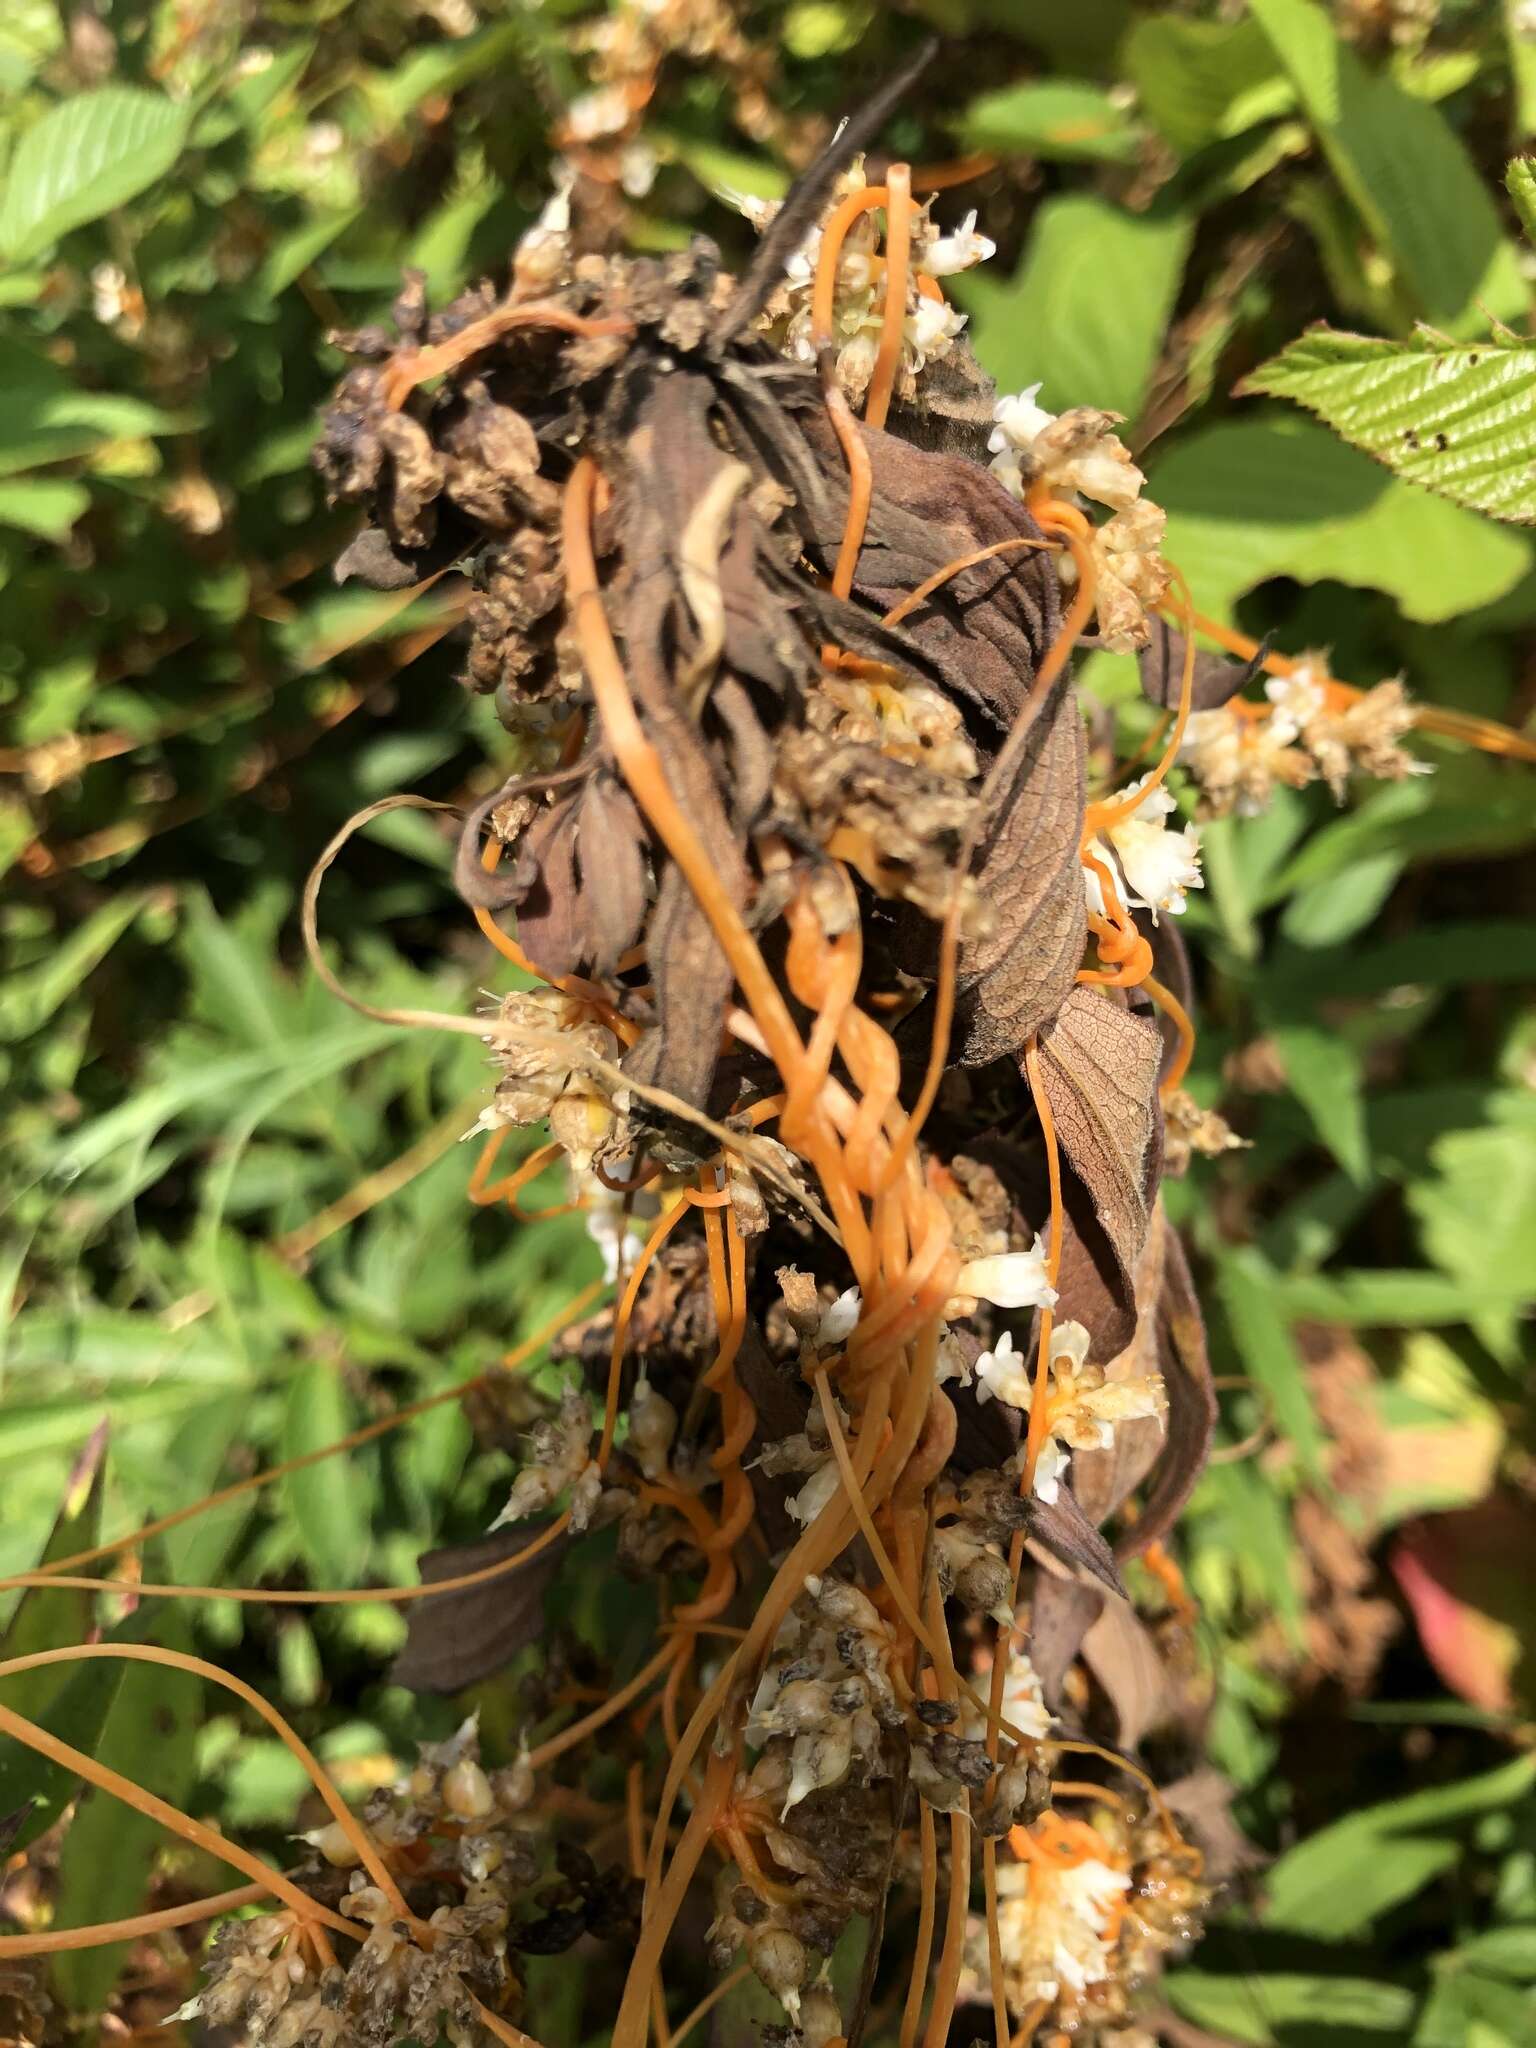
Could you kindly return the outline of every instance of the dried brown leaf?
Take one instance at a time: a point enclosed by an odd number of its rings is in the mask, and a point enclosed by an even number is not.
[[[962,1064],[977,1065],[1018,1053],[1029,1036],[1046,1028],[1074,998],[1074,981],[1086,939],[1086,909],[1078,853],[1084,798],[1084,740],[1070,685],[1064,680],[1054,689],[1028,735],[1009,786],[998,792],[991,823],[982,838],[978,885],[996,913],[992,932],[961,950],[955,1055]]]
[[[1105,993],[1080,985],[1072,989],[1056,1018],[1040,1033],[1041,1074],[1063,1154],[1090,1194],[1096,1213],[1126,1274],[1133,1277],[1146,1235],[1157,1170],[1157,1085],[1162,1043],[1157,1029]]]
[[[1153,621],[1151,641],[1137,656],[1143,693],[1154,704],[1171,710],[1180,701],[1187,644],[1186,637],[1164,620]],[[1246,664],[1198,648],[1194,658],[1191,704],[1194,710],[1216,709],[1226,704],[1261,672],[1268,643]]]
[[[523,1568],[502,1578],[415,1601],[409,1606],[407,1642],[392,1666],[391,1680],[414,1691],[453,1694],[494,1674],[544,1633],[544,1596],[574,1540],[567,1530]],[[533,1520],[503,1529],[478,1542],[425,1552],[418,1563],[423,1581],[428,1583],[487,1568],[522,1550],[547,1522]]]
[[[1116,1556],[1123,1560],[1136,1555],[1168,1534],[1190,1497],[1209,1456],[1217,1415],[1202,1315],[1186,1255],[1177,1233],[1170,1226],[1166,1231],[1166,1253],[1157,1318],[1157,1339],[1167,1399],[1166,1438],[1152,1487],[1134,1524],[1116,1543]]]
[[[1086,1571],[1104,1587],[1123,1598],[1128,1597],[1110,1548],[1069,1487],[1060,1486],[1056,1502],[1030,1500],[1028,1528],[1032,1537],[1053,1556],[1068,1566]]]
[[[1115,1746],[1135,1751],[1147,1734],[1170,1720],[1178,1702],[1152,1635],[1127,1603],[1107,1600],[1083,1638],[1080,1653],[1106,1695],[1116,1717]]]

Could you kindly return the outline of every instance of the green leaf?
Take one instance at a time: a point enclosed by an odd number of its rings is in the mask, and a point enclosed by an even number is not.
[[[1281,930],[1292,943],[1309,948],[1334,948],[1373,921],[1395,887],[1405,863],[1402,857],[1391,851],[1361,858],[1333,880],[1299,890],[1288,903],[1281,919]]]
[[[1241,1362],[1254,1382],[1268,1396],[1278,1430],[1290,1440],[1305,1469],[1314,1474],[1320,1470],[1322,1441],[1302,1363],[1291,1337],[1281,1303],[1277,1278],[1252,1247],[1224,1252],[1218,1266],[1218,1291]]]
[[[1348,2041],[1345,2029],[1385,2033],[1401,2040],[1413,2016],[1415,1997],[1408,1989],[1356,1977],[1277,1973],[1226,1975],[1201,1970],[1179,1969],[1164,1981],[1170,2002],[1183,2017],[1258,2048],[1280,2048],[1307,2040]],[[1328,2031],[1304,2034],[1297,2030],[1311,2026]]]
[[[0,1639],[0,1660],[8,1660],[85,1641],[93,1621],[93,1594],[65,1588],[34,1587],[24,1591]],[[102,1493],[108,1427],[103,1421],[92,1434],[75,1463],[51,1533],[38,1561],[40,1568],[94,1546],[100,1537]],[[12,1709],[35,1720],[71,1679],[69,1666],[57,1666],[20,1674],[6,1682],[5,1700]]]
[[[1280,416],[1220,424],[1190,435],[1151,467],[1151,495],[1169,511],[1166,552],[1185,571],[1200,609],[1225,613],[1240,595],[1275,576],[1310,584],[1329,580],[1385,591],[1413,621],[1438,622],[1476,609],[1509,591],[1528,573],[1532,553],[1523,535],[1490,526],[1476,515],[1415,489],[1308,420]]]
[[[1419,1222],[1427,1255],[1446,1274],[1483,1288],[1490,1306],[1517,1306],[1536,1298],[1536,1099],[1510,1093],[1495,1097],[1492,1122],[1486,1128],[1449,1132],[1429,1149],[1434,1178],[1417,1179],[1407,1190],[1408,1205]]]
[[[1512,160],[1507,167],[1505,180],[1506,188],[1515,207],[1527,238],[1536,243],[1536,159],[1519,157]]]
[[[1056,160],[1098,159],[1121,162],[1136,153],[1136,134],[1123,108],[1105,90],[1084,82],[1059,78],[1026,82],[986,95],[970,104],[954,125],[965,149],[1000,150]]]
[[[957,282],[957,296],[970,311],[977,354],[1003,391],[1043,382],[1042,402],[1054,411],[1085,403],[1136,417],[1162,344],[1190,242],[1191,223],[1181,215],[1135,214],[1093,195],[1077,193],[1050,200],[1039,208],[1022,267],[1011,281],[998,281],[976,272]],[[1050,320],[1038,321],[1029,309],[1049,306]]]
[[[357,1581],[369,1548],[370,1532],[362,1477],[345,1454],[291,1474],[281,1484],[306,1555],[321,1584],[348,1587]],[[289,1392],[283,1434],[283,1456],[285,1461],[331,1445],[355,1426],[337,1367],[318,1361],[300,1369]]]
[[[1364,1183],[1369,1177],[1370,1165],[1363,1106],[1363,1065],[1358,1051],[1335,1031],[1311,1022],[1275,1020],[1269,1027],[1290,1088],[1307,1111],[1321,1141],[1355,1182]]]
[[[124,891],[111,897],[46,955],[37,967],[13,974],[0,988],[0,1041],[16,1041],[40,1029],[106,956],[121,935],[138,916],[147,898],[143,891]]]
[[[189,107],[138,86],[107,85],[54,106],[22,137],[11,164],[4,200],[0,204],[0,249],[13,260],[24,261],[73,231],[136,197],[170,170],[182,150],[189,122]]]
[[[1504,241],[1498,214],[1462,144],[1438,108],[1404,91],[1387,74],[1370,71],[1341,35],[1333,18],[1312,0],[1251,0],[1251,9],[1285,65],[1339,184],[1394,268],[1415,312],[1453,331],[1473,331],[1485,322],[1484,307],[1501,317],[1513,317],[1524,304],[1525,289],[1513,251]]]
[[[8,1853],[19,1852],[56,1823],[78,1790],[78,1776],[9,1736],[0,1742],[0,1814],[8,1815],[25,1808],[27,1816],[7,1845]],[[119,1690],[125,1667],[101,1661],[76,1668],[53,1699],[33,1718],[51,1735],[88,1755],[93,1755]],[[12,1703],[33,1673],[0,1680],[0,1702],[22,1713],[25,1709]]]
[[[1311,329],[1242,382],[1239,391],[1288,398],[1310,410],[1344,438],[1397,473],[1458,503],[1508,521],[1536,522],[1536,348],[1495,343],[1450,344],[1422,330],[1406,343],[1339,332],[1320,325]]]
[[[268,252],[255,281],[255,294],[263,301],[277,298],[291,286],[360,215],[361,207],[351,207],[312,218],[277,239]]]
[[[1461,1944],[1445,1958],[1445,1964],[1476,1969],[1487,1975],[1507,1978],[1520,1982],[1536,1982],[1536,1926],[1512,1926],[1492,1929]]]
[[[1295,91],[1279,64],[1266,34],[1252,17],[1231,21],[1204,21],[1166,13],[1140,16],[1124,42],[1123,64],[1145,114],[1175,148],[1185,154],[1215,141],[1232,138],[1257,124],[1287,112],[1295,103]]]
[[[1354,1812],[1283,1854],[1267,1873],[1266,1927],[1333,1940],[1356,1933],[1460,1860],[1459,1840],[1429,1830],[1447,1829],[1481,1814],[1500,1810],[1528,1794],[1536,1780],[1536,1758],[1524,1756],[1480,1776]]]
[[[31,479],[11,478],[0,482],[0,526],[14,527],[51,542],[62,543],[90,504],[90,492],[80,483],[62,479]]]
[[[98,1787],[87,1790],[65,1836],[60,1858],[53,1925],[74,1928],[128,1916],[142,1907],[154,1861],[167,1839],[162,1827]],[[173,1804],[181,1805],[195,1777],[195,1742],[203,1684],[194,1674],[151,1665],[125,1664],[121,1684],[94,1753],[98,1760]],[[52,1977],[66,2006],[75,2013],[100,2014],[131,1948],[126,1942],[57,1955]],[[187,1651],[191,1646],[185,1613],[158,1616],[158,1632],[168,1648]]]

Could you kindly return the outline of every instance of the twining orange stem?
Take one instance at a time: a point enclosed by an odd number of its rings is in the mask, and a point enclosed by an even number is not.
[[[541,1770],[621,1713],[637,1697],[682,1653],[677,1640],[670,1640],[629,1681],[594,1710],[531,1751],[526,1759],[533,1771]]]
[[[1180,1087],[1188,1071],[1196,1040],[1194,1026],[1186,1009],[1165,985],[1149,974],[1144,977],[1140,985],[1169,1018],[1176,1030],[1178,1042],[1167,1072],[1160,1085],[1160,1092],[1165,1098]]]
[[[981,177],[998,168],[1003,159],[993,153],[977,152],[964,158],[915,167],[910,174],[914,189],[924,192],[936,192]]]
[[[410,392],[422,383],[452,371],[508,333],[520,328],[546,327],[584,338],[634,334],[633,323],[621,317],[587,318],[557,304],[540,302],[515,306],[503,304],[442,342],[428,347],[398,350],[383,373],[382,398],[387,410],[399,410]]]
[[[236,1695],[264,1719],[304,1769],[337,1824],[342,1828],[375,1885],[385,1894],[398,1918],[412,1919],[395,1880],[367,1829],[348,1807],[316,1757],[282,1714],[243,1680],[198,1657],[153,1645],[121,1643],[82,1645],[37,1652],[0,1662],[0,1679],[43,1668],[92,1661],[138,1662],[178,1670],[215,1684]]]
[[[139,1545],[235,1498],[366,1443],[492,1380],[493,1373],[481,1374],[401,1408],[335,1442],[249,1476],[126,1535],[38,1567],[35,1571],[0,1579],[0,1591],[58,1583],[62,1573]],[[607,1286],[600,1277],[585,1287],[502,1360],[497,1370],[512,1371],[543,1349],[554,1335],[578,1318]],[[86,1582],[86,1586],[108,1591],[142,1593],[147,1589],[135,1582],[132,1587],[112,1581]],[[353,1597],[375,1599],[383,1596],[371,1590]],[[250,1597],[264,1600],[269,1595],[260,1591]]]
[[[937,1886],[937,1858],[935,1820],[932,1807],[919,1800],[919,1841],[920,1867],[919,1920],[897,2048],[913,2048],[921,2015],[923,1999],[927,1984],[936,1914]]]
[[[81,1950],[151,1935],[199,1923],[272,1896],[266,1882],[250,1884],[201,1899],[120,1920],[73,1928],[56,1928],[33,1934],[0,1936],[0,1963],[41,1955]]]
[[[968,569],[1008,552],[1019,550],[1055,550],[1060,544],[1044,539],[1026,536],[1013,536],[962,556],[944,566],[907,594],[885,614],[882,623],[888,627],[900,623],[940,587]]]
[[[887,199],[886,186],[863,187],[845,196],[834,209],[824,226],[813,284],[812,309],[812,346],[819,350],[831,346],[835,338],[835,297],[838,272],[844,242],[852,225],[863,213],[884,205]]]
[[[703,844],[672,791],[659,755],[641,728],[607,620],[598,585],[591,530],[593,498],[598,472],[590,456],[577,461],[565,491],[563,526],[568,596],[576,616],[584,664],[607,738],[633,795],[651,820],[701,906],[772,1046],[774,1058],[784,1071],[793,1073],[805,1053],[779,989],[739,911],[730,899]]]
[[[1087,805],[1083,835],[1085,843],[1137,811],[1151,792],[1163,783],[1179,755],[1192,706],[1195,613],[1186,580],[1172,564],[1167,565],[1180,598],[1185,647],[1179,698],[1172,728],[1159,761],[1136,791]]]
[[[1040,1126],[1046,1154],[1050,1203],[1050,1240],[1047,1255],[1048,1284],[1056,1288],[1060,1274],[1064,1217],[1059,1149],[1052,1115],[1040,1065],[1038,1038],[1033,1033],[1027,1042],[1024,1057],[1026,1073]],[[1048,1433],[1050,1356],[1054,1312],[1048,1305],[1039,1310],[1039,1344],[1020,1492],[1027,1497],[1032,1496],[1036,1467]]]
[[[995,2048],[1008,2048],[1010,2038],[998,1902],[995,1837],[987,1836],[983,1842],[983,1862],[985,1913],[989,1972],[994,2025]]]
[[[687,1212],[687,1201],[679,1201],[661,1214],[646,1241],[638,1261],[629,1276],[616,1314],[610,1352],[610,1366],[607,1384],[603,1429],[596,1461],[600,1468],[605,1467],[612,1447],[618,1419],[622,1371],[630,1321],[641,1285],[661,1245]]]
[[[493,1564],[445,1579],[409,1585],[337,1589],[201,1586],[113,1580],[79,1576],[61,1571],[17,1574],[0,1585],[0,1591],[15,1586],[48,1586],[149,1598],[226,1600],[239,1604],[311,1606],[331,1606],[372,1602],[412,1602],[492,1582],[523,1567],[559,1539],[570,1521],[568,1510],[539,1532],[524,1549]],[[333,1446],[311,1456],[310,1463],[331,1454]]]
[[[116,1797],[179,1836],[246,1875],[268,1893],[281,1899],[305,1921],[317,1921],[354,1939],[363,1939],[363,1929],[312,1899],[286,1877],[262,1863],[258,1857],[149,1792],[6,1707],[0,1705],[0,1731],[77,1776]],[[12,1670],[28,1660],[14,1660]]]
[[[912,208],[910,166],[898,163],[889,167],[886,180],[886,271],[881,332],[877,355],[866,400],[865,417],[870,427],[884,428],[899,371],[904,332],[910,267]]]

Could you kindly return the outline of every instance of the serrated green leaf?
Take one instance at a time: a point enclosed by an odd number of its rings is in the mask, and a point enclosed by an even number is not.
[[[1485,323],[1484,307],[1501,317],[1514,317],[1525,301],[1525,287],[1512,249],[1505,243],[1497,211],[1457,135],[1438,108],[1402,90],[1386,73],[1370,71],[1341,35],[1336,22],[1313,0],[1251,0],[1251,8],[1289,73],[1339,184],[1395,269],[1414,312],[1452,331],[1472,331]]]
[[[1099,197],[1077,192],[1048,201],[1039,208],[1020,271],[1004,282],[975,272],[958,281],[956,295],[970,312],[977,355],[1003,391],[1043,382],[1042,402],[1054,411],[1086,403],[1134,417],[1139,413],[1179,286],[1191,235],[1191,222],[1182,215],[1133,214]],[[1029,308],[1050,306],[1049,322],[1032,319]]]
[[[1407,617],[1430,624],[1474,610],[1511,590],[1529,570],[1532,555],[1527,539],[1409,485],[1308,419],[1279,416],[1216,425],[1190,435],[1150,467],[1151,495],[1169,511],[1166,552],[1186,573],[1199,608],[1225,614],[1239,595],[1276,576],[1287,576],[1304,583],[1332,581],[1381,590],[1394,597]]]
[[[1520,524],[1536,521],[1536,349],[1493,342],[1450,345],[1422,331],[1406,342],[1395,342],[1316,327],[1246,378],[1239,391],[1287,398],[1307,408],[1343,437],[1400,475],[1465,506]]]
[[[1136,132],[1124,109],[1105,90],[1085,82],[1059,78],[1027,82],[985,95],[971,104],[954,124],[964,148],[979,150],[1006,150],[1054,160],[1099,159],[1120,162],[1135,153]]]
[[[22,137],[12,161],[0,213],[0,249],[13,260],[25,261],[73,230],[128,202],[168,172],[181,152],[189,124],[189,106],[138,86],[108,85],[57,104]]]

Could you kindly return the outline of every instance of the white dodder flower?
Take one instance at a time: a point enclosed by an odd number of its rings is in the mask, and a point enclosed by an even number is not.
[[[995,243],[976,231],[977,211],[973,208],[966,215],[959,228],[939,235],[920,252],[919,267],[927,275],[937,278],[960,273],[992,257],[997,249]]]
[[[1112,1447],[1116,1422],[1162,1414],[1165,1403],[1162,1382],[1158,1376],[1108,1382],[1101,1367],[1087,1365],[1090,1334],[1082,1324],[1069,1320],[1054,1327],[1049,1343],[1046,1434],[1035,1468],[1033,1492],[1049,1505],[1058,1497],[1061,1476],[1071,1449],[1107,1449]],[[1027,1413],[1033,1408],[1034,1365],[1015,1349],[1010,1333],[1005,1333],[995,1348],[977,1359],[978,1400],[996,1398]]]
[[[998,1873],[1004,1952],[1023,1976],[1022,1995],[1027,2001],[1054,2000],[1064,1987],[1078,1993],[1110,1976],[1112,1948],[1130,1875],[1092,1856],[1068,1863],[1032,1860],[1005,1866]]]
[[[1124,800],[1144,791],[1134,811],[1106,827],[1106,835],[1115,849],[1129,892],[1129,907],[1150,909],[1155,924],[1159,911],[1181,914],[1187,906],[1186,890],[1203,886],[1198,829],[1190,825],[1176,830],[1162,822],[1175,812],[1175,802],[1162,784],[1148,789],[1145,775],[1121,792]],[[1090,912],[1102,916],[1105,911],[1102,884],[1094,869],[1084,864],[1084,883]]]
[[[975,1297],[1009,1309],[1054,1306],[1058,1292],[1049,1284],[1046,1254],[1038,1237],[1029,1249],[975,1258],[962,1267],[955,1287],[958,1295]]]

